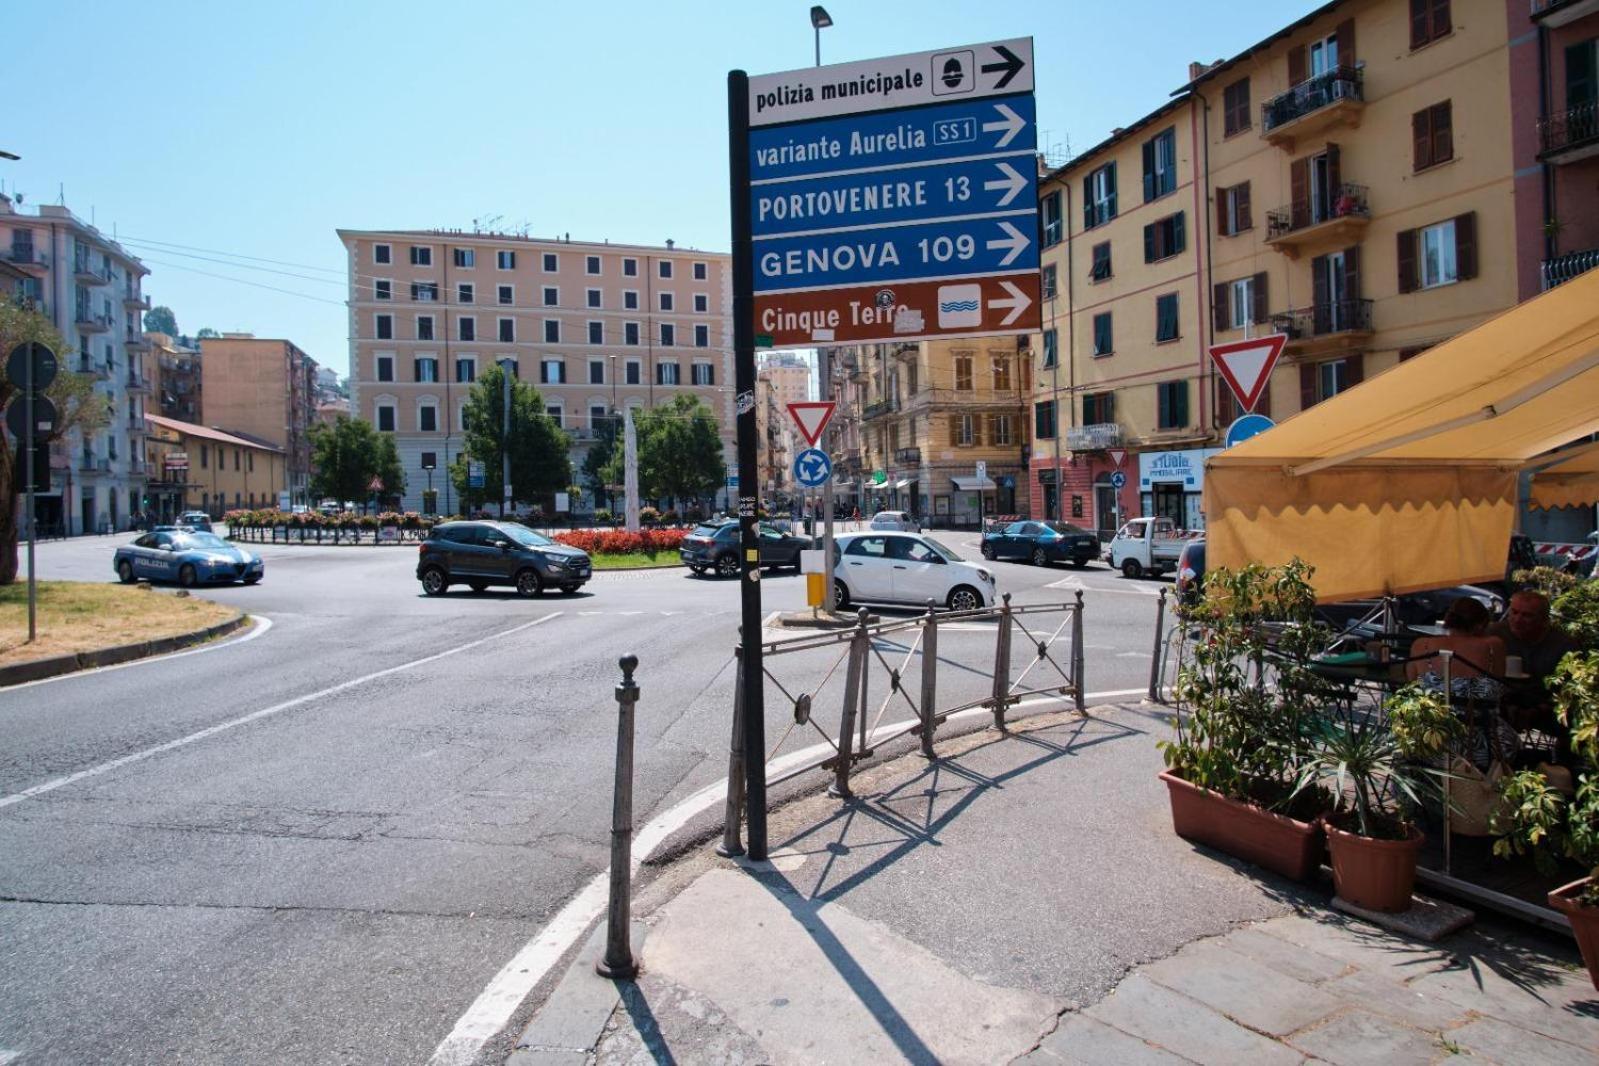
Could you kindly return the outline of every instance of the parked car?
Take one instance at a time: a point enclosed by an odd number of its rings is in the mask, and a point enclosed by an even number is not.
[[[564,593],[573,594],[592,577],[592,561],[586,552],[563,545],[521,525],[509,522],[479,521],[455,521],[433,526],[420,544],[416,575],[427,596],[443,595],[452,584],[464,584],[477,594],[492,586],[512,586],[523,597],[535,596],[548,589],[558,589]]]
[[[1157,576],[1166,571],[1175,569],[1183,548],[1191,536],[1184,531],[1178,530],[1170,518],[1155,516],[1134,519],[1124,524],[1107,546],[1105,557],[1113,568],[1120,569],[1125,577],[1138,578],[1146,573]]]
[[[214,532],[210,518],[204,511],[189,511],[180,515],[177,520],[177,525],[204,532]]]
[[[1203,580],[1206,570],[1206,541],[1202,538],[1187,541],[1181,552],[1177,563],[1175,583],[1178,599],[1184,606],[1191,606],[1198,601],[1203,590]]]
[[[699,525],[685,537],[680,546],[680,558],[694,574],[699,575],[709,570],[723,577],[737,576],[740,571],[738,552],[740,541],[740,528],[736,519]],[[800,567],[800,552],[814,546],[811,538],[762,522],[759,526],[759,562],[762,567],[774,570],[783,567],[791,567],[797,572]]]
[[[185,588],[206,583],[241,582],[252,586],[264,577],[264,564],[260,557],[209,532],[185,529],[146,532],[129,544],[119,547],[114,554],[113,568],[124,584],[140,579],[155,581],[174,581]]]
[[[873,530],[899,531],[903,532],[918,533],[922,532],[922,526],[918,519],[910,513],[905,511],[882,511],[874,515],[869,527]]]
[[[1081,568],[1100,555],[1100,541],[1095,533],[1067,522],[1017,521],[993,530],[985,530],[981,542],[981,551],[985,559],[1026,559],[1039,567],[1058,562],[1070,562],[1074,567]]]
[[[840,609],[852,602],[895,603],[922,606],[930,599],[954,611],[967,611],[992,606],[995,601],[995,576],[988,568],[966,562],[939,541],[923,535],[885,531],[842,535],[835,539],[834,570],[835,599]]]

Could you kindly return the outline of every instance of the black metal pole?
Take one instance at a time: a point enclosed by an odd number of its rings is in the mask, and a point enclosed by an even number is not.
[[[763,672],[761,652],[761,596],[758,560],[758,504],[755,341],[753,307],[754,265],[750,205],[748,77],[742,70],[728,73],[731,235],[737,459],[740,489],[738,512],[741,538],[740,583],[741,593],[742,703],[747,813],[748,857],[759,862],[767,858],[767,841]]]

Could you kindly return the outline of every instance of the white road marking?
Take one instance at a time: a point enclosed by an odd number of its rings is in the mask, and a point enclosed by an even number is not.
[[[499,971],[434,1051],[427,1066],[465,1066],[474,1060],[481,1047],[507,1024],[528,993],[542,980],[608,906],[609,868],[600,872]],[[631,865],[634,877],[643,860],[654,848],[693,818],[718,803],[726,802],[726,778],[698,791],[650,821],[634,837]],[[768,777],[777,776],[834,750],[830,744],[817,744],[768,763]],[[1128,689],[1085,694],[1085,701],[1145,694],[1146,689]],[[978,707],[950,715],[948,721],[991,716],[991,709]],[[1044,697],[1020,701],[1018,707],[1066,703],[1065,699]],[[868,738],[869,745],[896,726],[887,724],[874,731]]]
[[[259,637],[272,628],[271,619],[261,615],[249,614],[252,623],[240,637],[229,636],[203,646],[161,655],[152,656],[121,663],[62,674],[6,687],[0,691],[9,692],[45,684],[68,681],[102,673],[161,662],[167,662],[178,658],[235,647]],[[0,1059],[0,1066],[5,1066],[4,1061]]]
[[[1159,597],[1159,588],[1141,587],[1137,586],[1126,588],[1110,588],[1086,584],[1080,577],[1067,577],[1044,587],[1069,590],[1076,590],[1080,589],[1086,592],[1096,592]]]
[[[153,747],[147,748],[41,784],[17,793],[0,797],[0,809],[155,756],[190,745],[245,724],[266,718],[315,700],[338,693],[371,681],[436,661],[525,630],[561,616],[562,612],[556,612],[440,652],[358,677],[324,689],[294,698]]]
[[[22,1051],[18,1050],[11,1050],[0,1048],[0,1066],[5,1066],[18,1060],[22,1056]]]

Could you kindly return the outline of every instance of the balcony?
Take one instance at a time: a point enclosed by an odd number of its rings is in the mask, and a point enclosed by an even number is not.
[[[1346,182],[1325,195],[1267,212],[1267,244],[1282,252],[1290,259],[1327,249],[1346,247],[1358,241],[1369,226],[1370,218],[1366,186]]]
[[[1599,266],[1599,249],[1590,249],[1544,260],[1541,265],[1542,289],[1546,291]]]
[[[150,311],[152,306],[150,298],[128,290],[124,295],[123,300],[124,306],[131,311]]]
[[[96,314],[85,308],[76,309],[74,321],[76,328],[82,333],[99,333],[108,331],[111,327],[111,320],[109,316],[104,314]]]
[[[899,448],[894,453],[894,460],[896,464],[905,465],[919,466],[921,462],[921,451],[919,447]]]
[[[863,420],[870,420],[897,411],[899,406],[897,400],[890,398],[867,404],[863,409],[862,416]]]
[[[112,279],[110,273],[102,268],[96,267],[90,262],[86,260],[79,260],[74,262],[74,276],[75,280],[86,284],[97,285],[109,284]]]
[[[32,276],[43,276],[48,270],[48,260],[45,253],[30,245],[19,245],[13,244],[7,256],[7,261]]]
[[[146,461],[138,459],[131,459],[128,465],[128,474],[136,476],[148,476],[153,470]]]
[[[1339,67],[1310,78],[1262,104],[1262,136],[1271,144],[1291,152],[1297,140],[1307,139],[1339,126],[1358,127],[1364,108],[1362,72],[1357,68]]]
[[[80,457],[78,468],[81,473],[88,474],[104,474],[110,472],[110,459],[86,454]]]
[[[125,335],[124,340],[125,347],[130,351],[148,351],[151,347],[151,342],[141,333],[130,333]]]
[[[44,300],[23,296],[19,294],[12,297],[11,303],[20,308],[35,312],[49,319],[50,315],[50,304]]]
[[[1372,301],[1367,298],[1335,301],[1273,315],[1271,320],[1275,328],[1289,337],[1284,350],[1303,356],[1318,356],[1350,350],[1361,346],[1372,334]]]
[[[1599,13],[1599,0],[1530,0],[1530,16],[1533,21],[1550,28],[1559,28],[1594,13]]]
[[[1066,445],[1073,452],[1103,450],[1119,446],[1122,442],[1122,427],[1116,423],[1098,423],[1068,427],[1066,433]]]
[[[1559,165],[1568,164],[1599,155],[1599,104],[1588,103],[1556,113],[1539,120],[1539,160]]]
[[[126,390],[131,393],[148,393],[152,387],[149,377],[129,373],[126,378]]]

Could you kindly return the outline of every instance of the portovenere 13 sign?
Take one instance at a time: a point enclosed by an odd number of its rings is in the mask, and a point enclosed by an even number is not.
[[[749,78],[750,221],[754,245],[754,327],[774,347],[1000,335],[1040,329],[1036,138],[1032,40],[1023,38]]]

